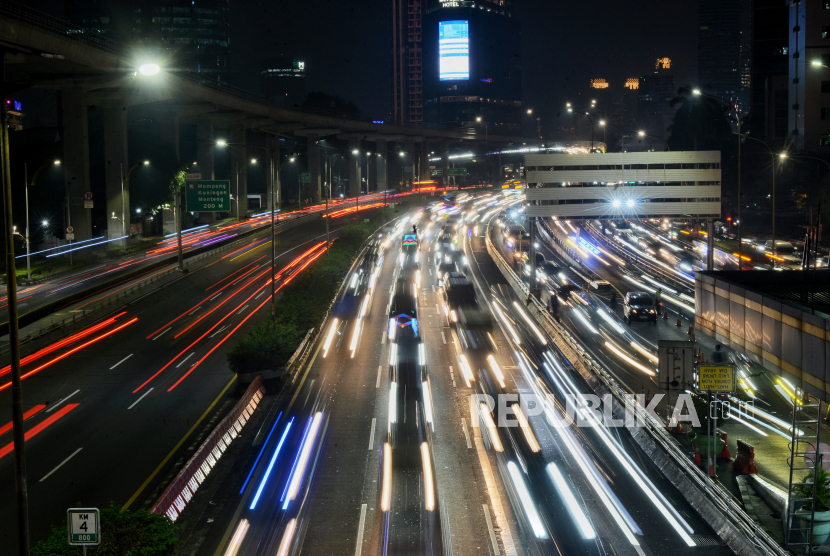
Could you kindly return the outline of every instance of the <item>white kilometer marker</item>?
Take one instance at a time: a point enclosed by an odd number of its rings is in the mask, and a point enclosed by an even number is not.
[[[219,293],[215,295],[215,296],[210,299],[211,301],[215,299],[221,295],[222,295],[223,292],[219,292]]]
[[[148,391],[144,393],[141,397],[128,407],[128,410],[132,409],[132,408],[136,405],[154,389],[154,388],[151,387]]]
[[[202,306],[201,305],[189,313],[188,312],[188,316],[192,315],[201,309]]]
[[[52,411],[65,402],[80,391],[79,389],[78,389],[59,401],[52,405],[52,406],[45,410],[46,414]]]
[[[110,370],[112,370],[122,363],[124,362],[132,356],[134,354],[131,354],[129,355],[115,364],[111,367],[110,366]]]
[[[241,308],[236,314],[238,315],[242,313],[249,305],[247,304]]]
[[[166,330],[159,334],[155,337],[152,339],[154,340],[158,339],[171,329],[173,327],[168,327]]]
[[[194,352],[193,352],[186,357],[177,365],[176,364],[176,368],[178,368],[183,364],[191,357],[196,353]]]
[[[51,471],[38,481],[42,482],[54,473],[71,459],[80,452],[84,448],[79,448],[59,464]]]
[[[374,440],[376,425],[376,418],[372,419],[370,435],[369,450],[373,450],[374,446]]]

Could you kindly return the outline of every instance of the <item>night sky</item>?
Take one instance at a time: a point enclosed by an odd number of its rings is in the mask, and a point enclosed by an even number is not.
[[[536,109],[545,122],[556,115],[566,101],[585,91],[590,78],[604,78],[618,88],[626,77],[637,77],[652,73],[656,58],[666,56],[672,59],[677,84],[693,83],[697,74],[697,0],[597,0],[586,2],[564,2],[556,0],[517,0],[522,24],[523,92],[525,105]],[[296,56],[307,61],[308,89],[335,93],[353,101],[370,119],[383,119],[390,110],[391,60],[390,0],[337,1],[321,0],[276,1],[246,0],[231,4],[231,31],[232,63],[242,85],[257,86],[256,75],[261,58],[282,54]]]

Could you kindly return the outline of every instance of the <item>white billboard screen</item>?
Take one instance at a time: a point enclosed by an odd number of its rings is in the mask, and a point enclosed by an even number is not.
[[[456,20],[439,22],[439,77],[440,81],[457,80],[469,80],[469,26],[467,20]]]

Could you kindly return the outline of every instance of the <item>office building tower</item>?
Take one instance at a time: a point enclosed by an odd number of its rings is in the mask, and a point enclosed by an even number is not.
[[[787,137],[789,111],[787,105],[788,88],[787,84],[788,58],[788,6],[780,0],[753,0],[751,23],[750,131],[752,135],[779,149]]]

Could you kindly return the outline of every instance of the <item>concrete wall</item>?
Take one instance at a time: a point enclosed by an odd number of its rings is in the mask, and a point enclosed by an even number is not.
[[[814,314],[809,310],[741,286],[713,275],[696,273],[695,293],[696,301],[696,329],[716,338],[736,351],[743,354],[789,381],[826,401],[830,401],[830,317],[821,313]]]

